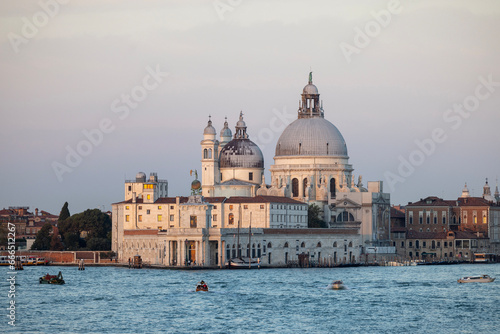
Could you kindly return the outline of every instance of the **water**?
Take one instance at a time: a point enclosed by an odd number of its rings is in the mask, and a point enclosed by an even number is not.
[[[16,275],[16,328],[7,324],[8,289],[7,267],[1,268],[0,301],[1,313],[0,332],[63,333],[273,333],[344,333],[350,331],[363,333],[500,333],[500,264],[474,265],[297,269],[228,270],[194,271],[87,267],[85,271],[78,271],[76,267],[27,267]],[[476,274],[488,274],[499,279],[492,283],[457,284],[458,277]],[[39,284],[37,278],[48,272],[55,275],[60,269],[63,273],[66,285],[58,286]],[[350,288],[346,290],[326,290],[327,285],[334,279],[341,279]],[[196,283],[203,278],[211,288],[209,292],[194,292]]]

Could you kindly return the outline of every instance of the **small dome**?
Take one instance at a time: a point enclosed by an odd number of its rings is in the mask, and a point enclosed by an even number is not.
[[[264,160],[263,155],[259,147],[249,139],[234,139],[225,145],[220,154],[220,168],[264,168]]]
[[[232,133],[228,126],[227,118],[226,118],[223,129],[221,129],[220,136],[223,137],[227,137],[231,138],[232,137]]]
[[[212,121],[210,120],[209,119],[208,124],[204,130],[204,135],[216,135],[216,130],[212,125]]]
[[[320,117],[313,118],[300,118],[291,123],[283,132],[278,140],[276,147],[275,156],[331,156],[348,157],[346,142],[340,132],[332,123],[325,119]]]
[[[136,182],[146,182],[146,174],[144,172],[140,172],[136,174]]]
[[[319,94],[317,87],[313,84],[311,83],[307,85],[306,85],[303,90],[303,94],[308,94],[310,95]]]

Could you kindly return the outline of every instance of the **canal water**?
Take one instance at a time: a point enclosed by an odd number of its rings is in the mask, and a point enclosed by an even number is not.
[[[8,298],[10,286],[7,267],[1,268],[0,301],[1,312],[0,333],[251,333],[398,333],[500,333],[500,264],[398,267],[373,267],[239,270],[199,270],[195,271],[115,268],[111,267],[87,267],[85,271],[78,271],[76,267],[28,267],[16,273],[15,298]],[[494,283],[457,284],[459,277],[486,273],[499,279]],[[61,270],[67,284],[60,286],[38,284],[38,278],[47,273],[56,274]],[[330,281],[342,279],[349,289],[336,291],[326,289]],[[15,327],[9,326],[7,317],[9,302],[15,300]],[[210,287],[210,292],[195,292],[196,283],[204,279]]]

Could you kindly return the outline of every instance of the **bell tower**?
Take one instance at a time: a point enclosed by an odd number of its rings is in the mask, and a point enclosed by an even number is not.
[[[215,129],[212,125],[211,116],[209,116],[208,124],[204,130],[203,139],[201,142],[201,152],[202,160],[201,158],[202,176],[202,196],[209,197],[213,196],[213,187],[220,182],[219,159],[219,142],[216,138],[217,133]]]
[[[309,79],[308,84],[304,87],[302,95],[302,99],[299,103],[298,118],[303,118],[324,117],[324,114],[322,106],[319,101],[319,97],[320,95],[317,88],[312,81],[312,72],[309,72]]]

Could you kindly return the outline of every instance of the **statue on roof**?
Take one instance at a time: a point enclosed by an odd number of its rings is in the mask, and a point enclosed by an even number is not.
[[[311,85],[312,81],[312,72],[313,74],[312,70],[309,74],[309,82]]]

